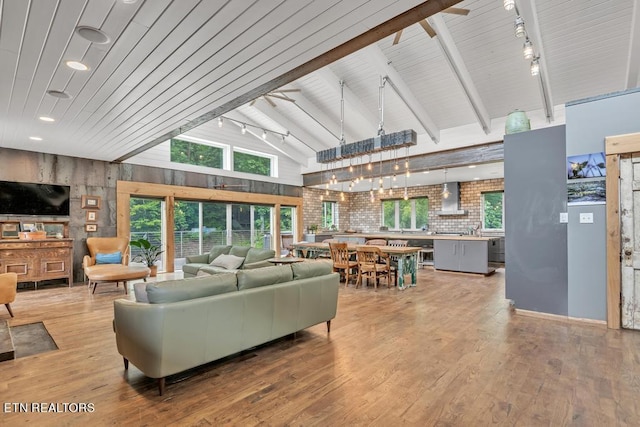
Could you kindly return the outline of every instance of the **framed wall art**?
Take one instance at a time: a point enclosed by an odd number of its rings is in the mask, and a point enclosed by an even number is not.
[[[90,210],[86,211],[86,221],[92,222],[96,222],[98,217],[98,212],[93,210]]]
[[[97,224],[86,224],[85,227],[85,231],[88,232],[96,232],[97,230]]]
[[[83,195],[82,197],[81,195],[81,208],[84,209],[100,209],[101,203],[101,198],[98,196]]]

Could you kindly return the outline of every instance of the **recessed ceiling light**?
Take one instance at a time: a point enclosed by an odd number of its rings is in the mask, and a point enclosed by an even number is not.
[[[41,137],[31,136],[28,138],[34,141],[42,141],[42,138]]]
[[[478,177],[474,177],[474,180],[478,180],[481,178]]]
[[[106,34],[100,30],[92,27],[86,26],[77,26],[75,32],[81,37],[90,42],[98,44],[105,44],[110,42],[110,38]]]
[[[137,3],[138,0],[120,0],[123,2],[121,3],[129,4],[133,4]]]
[[[476,168],[476,165],[469,165],[468,168],[472,168],[470,169],[475,168]]]
[[[56,119],[46,116],[41,116],[40,115],[39,120],[46,122],[54,122],[55,120]]]
[[[68,99],[72,98],[72,96],[66,92],[62,91],[54,90],[50,90],[46,92],[48,93],[47,94],[54,97],[62,99]]]
[[[423,171],[423,174],[429,174],[429,171]]]
[[[86,65],[82,63],[77,61],[70,60],[65,62],[66,65],[70,68],[80,71],[85,71],[89,69],[90,68]]]

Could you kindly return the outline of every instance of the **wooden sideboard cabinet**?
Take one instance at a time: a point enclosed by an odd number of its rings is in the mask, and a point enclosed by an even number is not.
[[[67,279],[70,287],[73,281],[73,240],[68,238],[60,239],[26,240],[0,240],[0,272],[15,272],[18,276],[18,282],[35,282],[36,289],[38,282],[53,279]]]

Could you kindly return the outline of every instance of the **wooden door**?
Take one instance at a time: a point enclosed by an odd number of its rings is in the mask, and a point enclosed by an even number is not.
[[[620,157],[620,228],[622,248],[621,279],[621,324],[623,328],[640,329],[640,153]]]

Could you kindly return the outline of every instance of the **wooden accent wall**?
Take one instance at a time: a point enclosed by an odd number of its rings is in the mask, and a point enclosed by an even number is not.
[[[166,258],[166,272],[173,272],[173,263],[175,254],[174,239],[174,200],[211,201],[229,203],[239,203],[269,205],[275,207],[275,217],[279,218],[281,206],[292,206],[296,208],[296,227],[294,239],[299,240],[303,232],[303,218],[302,207],[303,199],[298,197],[250,193],[160,184],[141,182],[117,181],[116,185],[117,201],[117,235],[123,237],[129,237],[130,229],[130,215],[129,210],[131,197],[150,197],[164,200],[166,224],[165,234],[167,238],[165,254]],[[274,242],[280,242],[280,221],[274,221]],[[276,254],[280,256],[280,244],[275,244]]]

